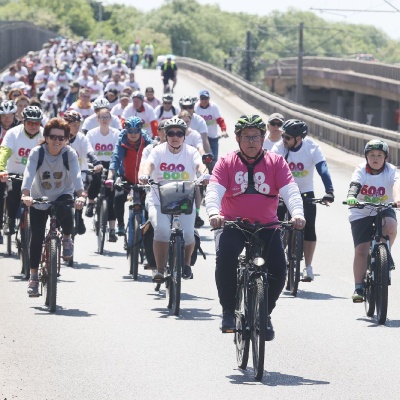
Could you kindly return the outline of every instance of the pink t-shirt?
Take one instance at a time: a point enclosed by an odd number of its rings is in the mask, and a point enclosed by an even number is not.
[[[243,194],[247,188],[248,184],[248,168],[242,161],[234,151],[219,159],[213,170],[211,181],[222,185],[226,190],[222,200],[220,213],[227,220],[234,220],[238,217],[249,219],[252,222],[258,221],[264,224],[271,222],[278,221],[277,212],[279,189],[295,181],[294,180],[288,165],[282,156],[270,152],[266,152],[264,157],[254,168],[254,178],[255,188],[260,194]]]

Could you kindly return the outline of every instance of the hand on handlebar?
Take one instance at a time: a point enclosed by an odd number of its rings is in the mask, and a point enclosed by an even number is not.
[[[23,195],[21,199],[24,204],[28,207],[30,207],[31,206],[33,202],[33,198],[30,196],[25,196]]]
[[[8,174],[5,170],[4,172],[0,172],[0,181],[3,182],[7,182],[8,178]]]
[[[300,230],[304,229],[306,222],[304,218],[305,217],[299,216],[294,216],[296,217],[292,217],[291,221],[293,225],[293,228],[296,229]]]
[[[225,223],[224,217],[218,214],[219,215],[214,215],[210,217],[209,216],[209,220],[211,227],[215,229],[220,228],[224,226],[224,221]]]
[[[141,175],[139,178],[139,182],[144,185],[148,184],[148,183],[150,179],[150,175]]]
[[[112,191],[114,190],[114,181],[111,179],[107,179],[105,182],[105,186]]]
[[[97,173],[101,173],[103,169],[103,165],[101,164],[99,164],[93,167],[93,172]]]
[[[74,205],[75,209],[81,210],[83,207],[85,203],[85,197],[81,196],[81,197],[76,198],[75,203]]]
[[[347,205],[354,205],[358,204],[358,200],[354,197],[351,196],[347,198],[346,201]]]
[[[325,205],[329,205],[329,203],[333,203],[334,201],[335,196],[334,196],[333,192],[328,192],[330,193],[326,193],[322,199],[322,201],[323,201]]]

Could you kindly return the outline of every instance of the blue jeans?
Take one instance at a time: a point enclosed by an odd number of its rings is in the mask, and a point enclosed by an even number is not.
[[[218,157],[218,153],[219,145],[218,146],[219,141],[218,138],[212,138],[208,137],[209,142],[211,150],[212,153],[214,157],[214,161],[217,161]]]

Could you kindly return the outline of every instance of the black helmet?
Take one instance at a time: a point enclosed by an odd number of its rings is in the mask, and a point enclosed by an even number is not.
[[[389,152],[389,148],[386,142],[376,139],[372,139],[374,140],[370,140],[366,145],[364,151],[364,155],[367,156],[367,153],[373,150],[379,150],[384,152],[386,157],[388,156]]]
[[[136,91],[134,92],[133,92],[131,97],[133,98],[131,99],[136,98],[140,98],[138,99],[144,100],[144,96],[140,91]]]
[[[39,107],[35,106],[28,106],[22,110],[22,116],[24,121],[28,120],[37,121],[41,121],[43,118],[43,113],[41,109]]]
[[[265,123],[259,115],[253,114],[255,115],[249,114],[251,115],[243,115],[240,117],[235,125],[235,133],[236,135],[240,134],[241,131],[246,128],[256,128],[260,130],[261,130],[262,134],[264,135],[266,131],[266,125]]]
[[[162,101],[165,102],[171,102],[171,104],[173,100],[173,96],[170,94],[164,94],[162,98]]]
[[[182,107],[191,107],[195,105],[196,99],[196,98],[189,96],[183,96],[179,101],[179,105]]]
[[[293,119],[288,119],[282,126],[282,131],[286,133],[288,135],[294,137],[301,136],[303,139],[307,134],[308,129],[307,125],[304,121]]]
[[[83,117],[82,114],[74,110],[69,110],[64,113],[63,118],[65,120],[68,122],[79,122],[83,121]]]

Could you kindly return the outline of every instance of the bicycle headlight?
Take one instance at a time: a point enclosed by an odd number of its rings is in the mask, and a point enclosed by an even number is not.
[[[265,263],[265,262],[264,258],[260,257],[255,257],[253,260],[253,264],[259,267],[263,266]]]

